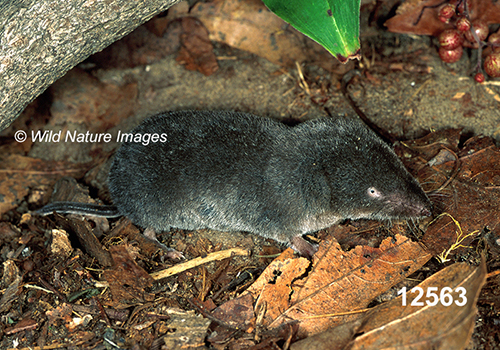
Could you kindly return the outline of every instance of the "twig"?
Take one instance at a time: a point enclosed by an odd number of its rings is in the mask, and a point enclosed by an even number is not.
[[[250,256],[250,251],[240,248],[234,248],[226,250],[215,252],[208,255],[204,257],[200,257],[187,261],[188,262],[178,264],[170,268],[156,272],[149,275],[156,280],[162,279],[170,276],[175,275],[192,268],[214,261],[218,260],[222,260],[234,256]],[[95,283],[95,287],[107,287],[110,285],[104,281],[100,281]]]
[[[205,264],[212,261],[221,260],[234,256],[250,256],[250,251],[240,248],[234,248],[226,250],[211,253],[204,257],[199,257],[186,262],[178,264],[170,268],[150,274],[151,277],[156,280],[162,279],[182,272],[192,268],[198,266]]]

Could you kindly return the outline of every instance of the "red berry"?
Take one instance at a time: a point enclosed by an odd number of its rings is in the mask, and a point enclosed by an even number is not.
[[[485,81],[485,77],[483,73],[476,73],[474,77],[475,81],[479,83],[483,83]]]
[[[484,21],[478,20],[472,22],[472,26],[474,31],[478,37],[480,41],[484,41],[488,35],[489,33],[489,29],[487,25]],[[473,36],[472,33],[472,27],[470,31],[465,32],[465,36],[468,41],[475,43],[476,41]]]
[[[492,44],[493,50],[496,51],[500,50],[500,31],[497,32],[492,34],[491,34],[488,39],[488,43]]]
[[[455,5],[449,4],[444,5],[439,11],[438,16],[439,17],[450,19],[455,13]]]
[[[485,71],[489,76],[494,77],[500,77],[500,52],[496,52],[487,56],[484,61],[484,67]]]
[[[463,38],[459,31],[454,29],[447,29],[442,32],[438,37],[439,41],[441,47],[447,50],[451,50],[455,49],[463,44]]]
[[[458,46],[458,47],[452,50],[448,50],[443,48],[444,47],[440,47],[439,51],[439,55],[442,61],[448,63],[453,63],[458,61],[461,57],[463,53],[463,48],[462,46]]]
[[[471,26],[471,24],[469,20],[465,17],[461,17],[457,20],[456,25],[456,27],[459,31],[464,32],[466,32],[470,30]]]

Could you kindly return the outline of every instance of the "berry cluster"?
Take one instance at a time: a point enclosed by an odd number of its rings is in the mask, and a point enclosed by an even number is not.
[[[488,26],[483,20],[475,20],[471,22],[469,18],[469,0],[452,0],[439,9],[438,16],[439,20],[447,24],[454,21],[454,29],[447,29],[440,33],[439,38],[439,55],[443,62],[452,63],[458,61],[461,57],[463,53],[463,47],[475,48],[478,49],[478,64],[476,68],[475,81],[482,83],[485,79],[481,69],[482,50],[486,45],[491,47],[490,53],[486,57],[484,61],[484,71],[491,77],[500,77],[500,31],[490,34]],[[484,41],[488,38],[488,42]]]

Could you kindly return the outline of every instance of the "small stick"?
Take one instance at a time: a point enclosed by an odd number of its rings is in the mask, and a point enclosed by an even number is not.
[[[218,260],[222,260],[234,256],[248,256],[251,254],[248,250],[240,248],[235,248],[211,253],[204,257],[199,257],[188,261],[183,263],[178,264],[167,269],[152,273],[150,275],[153,279],[157,280],[165,278],[173,275],[178,274],[189,269],[214,261]],[[109,287],[108,283],[100,281],[94,284],[97,287]]]
[[[179,273],[197,266],[205,264],[209,262],[217,260],[222,260],[234,256],[238,255],[243,256],[250,256],[250,251],[240,248],[234,248],[226,250],[211,253],[204,257],[200,257],[187,261],[188,262],[178,264],[170,268],[150,274],[151,277],[156,280],[162,279]]]

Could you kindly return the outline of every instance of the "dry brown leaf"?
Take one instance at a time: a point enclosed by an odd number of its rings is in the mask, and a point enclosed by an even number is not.
[[[12,224],[5,222],[0,222],[0,246],[7,245],[14,241],[19,241],[21,234],[20,230],[17,230]],[[11,283],[7,280],[3,280],[10,275],[7,273],[6,266],[2,267],[4,269],[1,282],[0,280],[0,285],[6,286]],[[10,260],[6,260],[6,262],[8,261]]]
[[[51,117],[45,129],[50,130],[57,126],[64,126],[73,124],[85,124],[85,129],[93,133],[101,133],[116,125],[122,120],[134,114],[137,107],[136,102],[138,91],[137,82],[121,85],[101,82],[88,73],[80,69],[72,69],[62,78],[50,88],[52,96]],[[60,142],[63,146],[68,147],[68,142]]]
[[[291,344],[290,350],[304,350],[317,349],[342,350],[353,338],[357,329],[361,324],[361,317],[360,319],[352,322],[345,323],[323,332],[309,337]]]
[[[384,348],[411,349],[466,349],[475,324],[475,317],[477,312],[476,303],[481,289],[486,279],[486,266],[484,260],[478,268],[464,263],[456,263],[444,269],[428,278],[418,286],[424,291],[424,296],[418,301],[423,302],[425,306],[410,306],[418,294],[407,291],[407,306],[402,306],[402,296],[375,308],[366,315],[363,321],[363,326],[356,330],[356,334],[362,334],[344,349],[380,349]],[[445,306],[440,302],[433,306],[428,306],[427,301],[432,302],[432,297],[425,297],[429,287],[438,287],[437,296],[446,286],[454,291],[449,293],[453,298],[444,302],[452,301],[451,305]],[[456,292],[457,287],[464,287],[466,302],[462,307],[456,304],[462,302],[461,292]]]
[[[408,161],[414,162],[419,160],[414,157],[410,158],[406,156],[405,152],[412,151],[414,155],[418,155],[424,157],[429,160],[437,154],[444,146],[456,152],[458,151],[458,146],[460,139],[462,129],[447,129],[433,132],[421,138],[402,142],[395,145],[395,151],[408,167]],[[401,146],[408,147],[405,149]]]
[[[319,251],[314,255],[311,270],[305,277],[300,278],[305,272],[308,261],[302,258],[274,261],[248,291],[259,298],[257,304],[266,302],[268,315],[263,323],[271,328],[278,327],[290,321],[299,321],[298,338],[304,338],[335,326],[358,318],[360,314],[335,316],[331,314],[348,312],[365,308],[372,299],[420,268],[432,256],[423,250],[422,246],[398,234],[393,238],[386,238],[378,248],[359,246],[348,252],[344,252],[336,241],[325,241],[320,244]],[[271,276],[284,276],[282,281]],[[275,286],[281,282],[285,282],[283,286]],[[295,273],[295,278],[290,279]]]
[[[429,247],[429,251],[435,255],[440,254],[450,249],[452,245],[458,242],[461,238],[465,238],[460,245],[465,249],[467,249],[472,240],[476,238],[486,227],[493,235],[498,237],[500,233],[498,232],[500,220],[498,213],[498,209],[500,206],[500,200],[498,194],[498,190],[490,190],[453,180],[447,189],[451,194],[440,204],[444,206],[443,212],[447,214],[441,216],[429,226],[426,233],[422,239],[422,243]],[[460,247],[455,247],[451,252]]]
[[[438,19],[438,13],[441,7],[440,4],[445,5],[442,0],[413,0],[405,1],[397,10],[397,15],[385,22],[385,25],[389,31],[400,33],[437,36],[445,29],[454,28],[454,23],[445,24]],[[487,24],[500,23],[500,3],[490,0],[470,0],[470,19],[473,20],[479,19],[485,21]],[[438,6],[433,8],[430,6]],[[420,21],[418,19],[421,14]]]
[[[178,57],[175,59],[180,63],[184,65],[187,70],[197,70],[207,76],[212,74],[217,71],[219,67],[214,53],[213,52],[213,46],[209,39],[208,32],[201,22],[195,18],[191,17],[185,17],[180,20],[181,22],[182,34],[180,35],[181,41],[181,48]]]
[[[253,304],[254,300],[251,294],[247,293],[237,298],[232,299],[218,307],[213,311],[212,316],[235,329],[239,329],[249,333],[253,331],[255,326],[255,318]]]
[[[434,306],[426,305],[426,300],[433,301],[432,295],[427,299],[425,295],[419,301],[425,304],[421,306],[410,306],[416,295],[407,290],[406,295],[406,306],[402,305],[402,296],[374,308],[355,324],[343,324],[317,335],[298,342],[291,346],[291,350],[324,349],[336,350],[342,349],[462,349],[467,346],[474,326],[475,316],[477,312],[476,304],[481,288],[485,281],[486,273],[484,261],[478,268],[464,263],[454,264],[433,275],[417,286],[422,288],[424,295],[430,286],[438,289],[430,292],[439,296],[444,287],[448,287],[455,291],[458,287],[463,287],[467,299],[465,305],[459,306],[454,301],[460,303],[465,300],[460,296],[461,292],[450,292],[451,299],[442,299],[446,302],[452,302],[451,306],[443,306],[440,302]]]
[[[300,277],[304,274],[311,264],[309,260],[305,258],[294,258],[292,250],[288,249],[279,257],[272,262],[265,270],[253,285],[248,288],[247,292],[251,293],[256,300],[255,310],[259,310],[265,303],[266,311],[263,324],[269,324],[278,317],[289,307],[289,301],[292,290],[291,287],[292,281]]]
[[[216,0],[209,3],[197,3],[188,14],[198,18],[206,26],[210,33],[210,39],[225,43],[230,46],[253,53],[277,64],[289,67],[295,67],[295,61],[302,62],[306,61],[313,62],[325,69],[331,71],[339,66],[338,61],[318,44],[306,37],[268,10],[260,0],[241,1],[237,0]]]
[[[453,131],[440,132],[417,141],[410,143],[404,142],[410,149],[405,149],[400,145],[398,154],[412,153],[419,166],[415,163],[409,166],[414,169],[420,167],[417,177],[424,183],[424,189],[430,193],[430,197],[433,202],[435,215],[444,214],[436,219],[428,228],[421,242],[427,246],[433,255],[444,254],[451,248],[450,254],[460,247],[451,247],[464,237],[460,245],[466,247],[486,228],[490,231],[493,236],[500,237],[500,218],[497,211],[500,206],[500,148],[496,147],[493,140],[488,137],[477,136],[467,141],[462,149],[454,148],[459,136]],[[443,157],[444,152],[447,156]]]
[[[114,268],[104,271],[104,278],[108,283],[115,302],[119,304],[114,306],[118,308],[121,305],[132,304],[139,302],[150,301],[154,298],[153,294],[145,292],[144,288],[150,287],[153,282],[153,278],[149,276],[147,272],[138,265],[131,256],[128,250],[131,248],[125,244],[115,246],[111,246],[109,250],[112,256],[114,263]]]
[[[478,136],[467,140],[459,154],[460,160],[460,171],[458,174],[457,179],[469,180],[475,184],[487,187],[491,187],[500,186],[500,149],[495,146],[495,142],[489,137]]]

